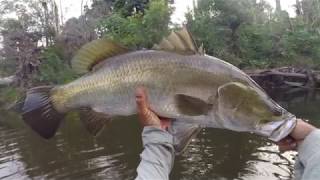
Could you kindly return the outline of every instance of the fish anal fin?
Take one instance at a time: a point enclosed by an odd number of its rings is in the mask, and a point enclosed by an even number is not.
[[[191,35],[188,31],[186,27],[184,27],[179,31],[175,32],[171,32],[171,33],[167,38],[163,38],[163,39],[159,44],[155,44],[153,47],[153,49],[157,50],[161,50],[166,51],[173,52],[185,55],[191,55],[198,54],[203,55],[203,50],[197,47],[197,46],[194,40]]]
[[[208,114],[208,111],[212,108],[212,104],[209,104],[204,101],[201,99],[194,97],[182,94],[179,94],[175,95],[175,102],[176,106],[180,112],[181,113],[186,115],[195,116],[204,115]]]
[[[129,52],[129,49],[126,48],[108,39],[104,38],[100,39],[94,40],[88,43],[81,47],[79,51],[76,54],[71,61],[72,67],[76,73],[81,74],[86,73],[92,70],[94,66],[98,64],[108,58]]]
[[[95,111],[90,108],[82,108],[80,111],[80,118],[81,120],[84,124],[89,133],[93,135],[93,136],[97,136],[102,131],[106,124],[107,124],[111,121],[111,117],[106,114],[98,112]]]

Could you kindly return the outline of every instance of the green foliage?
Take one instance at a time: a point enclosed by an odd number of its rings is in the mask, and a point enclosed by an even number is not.
[[[304,28],[299,28],[294,31],[290,32],[285,36],[286,40],[285,48],[286,47],[287,47],[287,51],[292,51],[292,56],[296,55],[307,56],[315,59],[319,59],[320,57],[320,37],[318,33],[312,32]]]
[[[116,41],[133,48],[143,48],[141,47],[150,48],[155,42],[159,42],[163,36],[168,33],[168,27],[170,20],[171,10],[166,1],[164,0],[151,0],[148,6],[144,13],[136,13],[130,16],[123,16],[121,13],[117,12],[106,18],[101,22],[98,28],[102,36],[106,36],[115,40]]]
[[[194,10],[187,13],[187,25],[199,43],[203,43],[207,53],[223,59],[241,67],[253,67],[264,68],[285,65],[304,64],[313,66],[319,64],[320,55],[320,31],[316,28],[312,28],[304,22],[304,17],[289,18],[288,13],[284,11],[276,12],[272,11],[271,6],[264,1],[240,0],[232,0],[228,1],[220,0],[198,0],[198,5]]]
[[[21,92],[16,88],[9,86],[7,87],[0,87],[1,88],[0,93],[0,106],[3,105],[9,105],[19,100],[21,95]]]
[[[145,9],[147,6],[149,2],[149,0],[115,0],[114,5],[114,10],[118,12],[125,17],[131,16],[137,12],[140,13],[144,13]]]
[[[267,28],[263,25],[250,25],[246,26],[242,26],[239,30],[239,43],[241,55],[241,63],[240,63],[242,67],[255,67],[262,68],[270,66],[276,62],[278,58],[284,58],[275,48],[274,34]]]
[[[55,84],[60,84],[68,82],[74,79],[76,76],[71,69],[69,65],[64,63],[65,62],[62,58],[62,54],[60,49],[56,47],[52,46],[44,50],[42,54],[41,60],[41,64],[39,67],[39,74],[36,78],[41,82],[43,82]]]
[[[133,49],[150,48],[168,34],[172,25],[169,20],[173,9],[169,6],[172,1],[162,0],[94,0],[91,7],[85,6],[83,13],[79,18],[69,19],[62,28],[59,22],[58,10],[54,0],[50,0],[45,4],[34,0],[22,1],[5,0],[2,6],[0,26],[0,32],[3,38],[0,63],[0,75],[4,76],[15,74],[21,74],[19,82],[28,81],[32,82],[32,77],[36,77],[37,81],[46,84],[58,84],[70,81],[76,77],[68,64],[75,51],[87,42],[102,36],[108,37]],[[265,0],[197,0],[197,7],[186,14],[187,26],[193,35],[198,44],[203,44],[207,54],[220,58],[240,67],[264,68],[285,65],[293,65],[320,66],[320,17],[319,12],[320,0],[300,0],[296,6],[297,17],[290,17],[286,11],[282,11],[279,2],[275,12]],[[38,68],[38,49],[44,49],[40,56],[41,63]],[[13,20],[10,14],[15,13],[18,17]],[[36,68],[39,73],[35,76],[31,75]],[[39,47],[40,43],[46,47]]]
[[[248,32],[248,28],[243,28],[255,22],[264,22],[264,14],[260,9],[266,5],[262,4],[257,4],[250,0],[243,0],[239,1],[235,0],[226,1],[220,0],[198,0],[198,6],[193,11],[187,14],[187,23],[189,28],[199,42],[204,44],[207,53],[224,59],[236,65],[239,65],[243,56],[242,52],[244,48],[241,45],[241,40],[245,41],[249,44],[248,40],[242,40],[240,34],[242,29]]]

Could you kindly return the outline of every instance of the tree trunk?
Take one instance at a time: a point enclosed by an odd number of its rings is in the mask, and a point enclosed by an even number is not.
[[[281,13],[281,9],[282,11],[280,0],[276,0],[276,12],[279,16]]]
[[[296,14],[297,16],[301,16],[302,15],[302,11],[301,2],[298,0],[296,0]]]

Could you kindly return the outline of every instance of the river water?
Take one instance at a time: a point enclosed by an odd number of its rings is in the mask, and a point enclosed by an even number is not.
[[[136,168],[139,162],[139,154],[142,150],[141,143],[141,129],[135,117],[113,121],[97,138],[92,137],[85,129],[75,114],[71,114],[67,117],[56,136],[49,140],[44,140],[34,133],[23,123],[18,114],[1,109],[0,114],[0,179],[126,179],[133,179],[136,175]],[[209,129],[204,129],[191,143],[184,154],[176,157],[175,165],[171,174],[171,179],[243,179],[247,180],[256,179],[262,180],[283,179],[292,179],[295,152],[280,154],[274,144],[266,139],[258,136],[246,133],[237,133],[225,130]],[[314,93],[297,91],[285,92],[276,91],[274,98],[282,105],[297,116],[309,119],[311,123],[320,126],[320,113],[317,109],[320,105],[320,96]]]

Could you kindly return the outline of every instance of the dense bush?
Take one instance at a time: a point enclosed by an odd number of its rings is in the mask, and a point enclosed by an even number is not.
[[[70,60],[80,46],[96,38],[108,37],[133,49],[150,48],[157,43],[173,29],[178,28],[169,22],[173,9],[170,3],[174,1],[158,0],[114,0],[110,1],[100,0],[95,0],[91,7],[85,6],[82,15],[78,18],[71,18],[60,28],[57,19],[59,11],[55,11],[55,16],[49,17],[48,22],[43,19],[39,21],[42,17],[43,10],[35,0],[25,1],[27,7],[10,8],[9,4],[16,1],[8,0],[8,14],[15,12],[19,14],[19,19],[7,19],[3,15],[0,24],[0,32],[3,37],[3,47],[0,51],[1,56],[0,72],[2,76],[14,74],[21,72],[32,74],[37,71],[28,72],[31,64],[33,69],[37,69],[38,74],[31,76],[22,73],[20,82],[26,81],[35,77],[37,81],[43,84],[61,84],[72,80],[75,76],[70,67]],[[242,68],[265,68],[286,65],[297,65],[301,66],[318,67],[320,63],[320,16],[318,8],[320,4],[318,0],[305,0],[295,1],[301,5],[296,4],[297,16],[290,18],[287,12],[278,7],[274,11],[268,3],[263,0],[197,0],[195,8],[190,10],[186,15],[186,24],[199,45],[203,45],[207,54],[215,56]],[[37,49],[42,49],[40,56],[40,67],[38,61]],[[2,62],[11,62],[5,67]],[[55,33],[46,32],[53,28]],[[3,22],[15,22],[7,24]]]
[[[294,65],[296,64],[316,67],[320,61],[320,35],[319,26],[310,26],[307,20],[309,17],[299,13],[296,17],[290,18],[287,12],[283,11],[273,11],[271,7],[266,2],[262,1],[243,0],[239,1],[235,0],[226,1],[220,0],[198,0],[198,6],[187,14],[187,23],[189,28],[193,33],[197,41],[204,44],[208,54],[216,56],[241,67],[263,68],[286,65]],[[313,20],[317,19],[313,16]],[[312,9],[307,10],[312,12]]]
[[[151,0],[148,5],[144,11],[144,13],[140,12],[134,13],[130,16],[124,16],[123,10],[119,10],[119,12],[116,12],[110,16],[106,17],[100,24],[98,27],[99,32],[101,36],[105,36],[132,48],[148,48],[152,47],[154,43],[158,42],[168,33],[170,18],[172,11],[168,4],[165,0]]]
[[[62,51],[58,48],[54,46],[48,48],[47,47],[41,55],[41,63],[39,67],[39,75],[37,76],[37,80],[41,82],[56,84],[59,84],[68,82],[74,79],[75,78],[75,74],[72,70],[68,64],[64,63],[65,62],[62,57],[63,57],[61,53]]]

